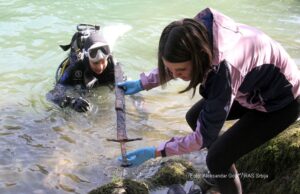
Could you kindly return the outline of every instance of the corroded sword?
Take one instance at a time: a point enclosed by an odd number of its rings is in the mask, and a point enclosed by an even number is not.
[[[130,139],[127,137],[126,128],[126,122],[125,103],[124,90],[118,87],[117,83],[125,81],[124,74],[121,68],[121,64],[117,62],[114,67],[115,83],[115,94],[116,98],[115,101],[115,105],[117,124],[117,139],[106,139],[109,141],[119,142],[120,144],[121,149],[122,161],[121,166],[126,167],[130,166],[131,165],[128,161],[126,155],[126,142],[134,141],[138,140],[142,140],[142,138],[134,138]]]

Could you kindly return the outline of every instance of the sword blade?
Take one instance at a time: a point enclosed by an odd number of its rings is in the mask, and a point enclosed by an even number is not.
[[[125,107],[125,103],[124,90],[118,87],[117,83],[124,81],[124,79],[123,72],[119,63],[117,63],[114,68],[115,68],[115,92],[116,98],[115,105],[117,121],[117,140],[120,141],[120,145],[122,158],[122,166],[130,166],[126,156],[126,147],[125,143],[128,138],[127,136],[126,127],[126,120]]]

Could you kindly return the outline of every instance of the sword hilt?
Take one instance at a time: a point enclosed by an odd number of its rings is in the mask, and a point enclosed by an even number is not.
[[[132,165],[128,160],[126,156],[126,142],[136,141],[138,140],[142,140],[142,138],[134,138],[128,139],[130,138],[120,139],[110,139],[108,138],[105,140],[109,141],[116,142],[120,143],[121,150],[122,160],[121,166],[124,167],[128,167]]]
[[[135,138],[127,139],[129,138],[125,139],[112,139],[108,138],[105,140],[110,141],[116,142],[123,143],[134,141],[142,140],[142,138]]]

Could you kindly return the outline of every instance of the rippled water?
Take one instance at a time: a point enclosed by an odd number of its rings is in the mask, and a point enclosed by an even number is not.
[[[114,54],[116,59],[124,64],[124,70],[129,78],[136,79],[141,71],[150,71],[156,64],[156,50],[160,34],[164,26],[175,19],[194,16],[200,10],[208,6],[215,8],[234,18],[236,21],[253,25],[263,30],[283,45],[300,67],[300,0],[272,1],[268,0],[236,1],[231,0],[223,1],[178,0],[128,1],[119,0],[109,1],[49,1],[10,0],[0,2],[0,92],[0,193],[52,194],[57,193],[84,193],[121,175],[121,171],[115,161],[116,156],[119,155],[119,145],[106,141],[106,138],[114,138],[116,134],[116,129],[114,106],[114,93],[105,87],[93,91],[88,98],[94,104],[92,112],[80,114],[67,109],[63,110],[46,101],[45,95],[54,85],[54,76],[57,66],[66,55],[57,45],[68,43],[78,23],[100,24],[111,40],[116,40],[114,46]],[[188,134],[189,130],[184,119],[187,109],[201,97],[192,98],[190,93],[180,95],[176,92],[185,87],[186,83],[178,80],[170,83],[168,90],[154,89],[148,92],[144,92],[133,98],[127,97],[127,123],[128,137],[143,137],[142,141],[128,143],[128,150],[147,145],[155,145],[176,135]]]

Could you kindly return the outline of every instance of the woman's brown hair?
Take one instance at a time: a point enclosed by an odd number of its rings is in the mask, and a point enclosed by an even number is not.
[[[161,85],[165,85],[171,75],[172,78],[171,72],[165,67],[162,58],[172,63],[184,62],[191,60],[192,62],[192,75],[191,80],[188,86],[183,90],[178,93],[182,93],[187,91],[193,88],[193,96],[194,96],[197,85],[202,82],[207,73],[212,67],[212,45],[209,41],[208,33],[206,27],[201,23],[193,19],[186,19],[175,21],[166,26],[163,31],[161,35],[159,43],[158,56],[158,64],[159,76]]]

